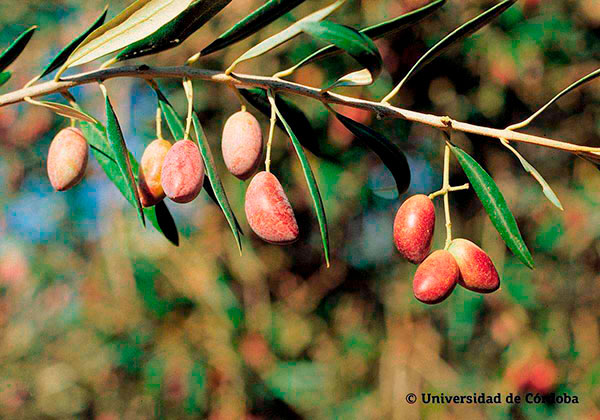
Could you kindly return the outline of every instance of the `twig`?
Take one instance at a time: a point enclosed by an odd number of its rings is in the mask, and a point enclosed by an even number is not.
[[[147,79],[157,78],[194,79],[229,84],[239,87],[257,87],[278,92],[285,92],[316,99],[324,103],[339,104],[371,111],[382,117],[399,118],[420,123],[441,129],[447,129],[449,123],[453,130],[497,139],[532,144],[595,159],[600,158],[600,148],[588,147],[504,129],[495,129],[453,120],[448,118],[399,108],[388,104],[354,98],[291,82],[276,78],[241,74],[228,75],[223,72],[193,68],[189,66],[171,67],[150,67],[143,65],[103,69],[71,76],[58,81],[50,81],[20,89],[0,96],[0,107],[24,101],[26,97],[38,97],[61,92],[79,85],[95,83],[112,78],[129,77]]]

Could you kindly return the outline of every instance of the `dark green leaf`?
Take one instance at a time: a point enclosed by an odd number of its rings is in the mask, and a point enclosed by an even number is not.
[[[600,69],[598,69],[583,77],[569,86],[559,93],[532,115],[521,123],[515,125],[521,127],[527,125],[549,107],[563,96],[582,85],[593,80],[598,77],[600,77]]]
[[[407,158],[398,146],[390,141],[382,135],[369,127],[355,121],[336,112],[334,112],[337,119],[362,142],[380,157],[385,166],[390,170],[395,179],[398,190],[398,194],[404,193],[409,187],[411,178],[411,174]]]
[[[12,74],[8,71],[6,71],[0,73],[0,87],[6,83],[10,79]]]
[[[301,27],[303,31],[318,39],[334,45],[342,49],[355,59],[358,63],[369,71],[371,78],[371,84],[380,75],[382,68],[382,58],[377,48],[372,40],[367,36],[352,28],[334,23],[326,20],[324,21],[309,21],[301,23]],[[338,84],[339,81],[332,85],[332,87]],[[359,83],[363,85],[369,83]]]
[[[315,133],[308,119],[302,111],[294,104],[286,100],[279,96],[276,96],[276,103],[279,110],[294,132],[297,136],[301,144],[312,153],[319,157],[340,164],[339,155],[325,152],[322,147],[318,137]],[[271,108],[265,91],[256,87],[251,89],[238,89],[242,96],[253,106],[265,116],[270,117],[271,113]],[[281,122],[277,120],[277,124],[282,130],[286,130]]]
[[[145,220],[143,211],[139,196],[136,182],[133,173],[130,160],[130,155],[123,137],[122,131],[113,108],[110,102],[108,95],[103,91],[105,95],[105,104],[107,119],[107,123],[106,130],[108,142],[111,148],[113,156],[121,172],[122,176],[125,181],[125,185],[133,197],[140,221],[145,228]]]
[[[14,62],[23,51],[27,45],[34,33],[38,26],[34,26],[21,33],[19,36],[9,47],[0,54],[0,72],[4,71],[8,66]]]
[[[408,79],[414,75],[425,66],[440,55],[455,43],[460,41],[469,36],[488,24],[516,2],[516,0],[505,0],[489,9],[473,19],[460,26],[437,43],[424,54],[410,70],[398,86],[402,86]]]
[[[201,51],[201,55],[204,56],[222,49],[238,42],[257,32],[297,6],[306,0],[269,0],[263,5],[241,20],[221,35],[209,45]]]
[[[300,161],[301,165],[309,190],[312,199],[314,204],[317,218],[319,225],[327,268],[330,264],[329,249],[329,240],[327,223],[322,200],[316,180],[307,158],[301,145],[293,131],[284,118],[281,112],[277,109],[275,98],[270,101],[272,107],[274,105],[278,119],[280,120],[289,136],[295,150]]]
[[[336,10],[347,1],[345,0],[339,0],[334,3],[307,16],[296,22],[280,32],[268,38],[250,49],[237,59],[233,63],[229,68],[232,68],[239,63],[259,56],[294,38],[302,32],[301,26],[304,22],[313,21],[319,21],[325,18]]]
[[[437,0],[423,7],[382,23],[370,26],[359,31],[363,34],[374,40],[393,34],[410,27],[427,17],[444,5],[447,0]],[[338,54],[343,51],[334,45],[330,45],[320,49],[308,56],[292,67],[282,73],[290,73],[303,66],[311,62]]]
[[[218,203],[229,224],[241,254],[242,250],[241,237],[240,238],[241,229],[234,214],[218,174],[209,144],[198,117],[194,111],[193,116],[194,131],[195,129],[197,143],[203,159],[207,175]]]
[[[533,268],[533,259],[522,237],[515,219],[510,210],[503,196],[492,178],[474,159],[461,149],[455,146],[450,146],[453,153],[456,157],[468,178],[472,186],[480,200],[492,223],[497,230],[504,241],[514,254],[529,268]]]
[[[165,50],[173,48],[179,45],[211,19],[232,1],[230,0],[196,0],[190,6],[174,19],[163,26],[155,32],[147,37],[128,46],[117,55],[116,59],[120,61],[158,53]]]
[[[106,6],[103,12],[92,25],[60,51],[60,52],[44,69],[39,77],[41,78],[47,75],[53,71],[61,67],[76,48],[94,31],[104,23],[108,10],[108,6]]]
[[[111,152],[104,126],[100,124],[91,124],[83,121],[80,125],[95,157],[111,182],[117,187],[122,194],[132,206],[136,207],[135,198],[128,187],[116,162]],[[161,233],[172,243],[177,246],[179,245],[179,235],[173,218],[164,202],[161,202],[155,206],[148,208],[144,208],[144,214],[155,228]],[[138,165],[135,159],[130,154],[130,159],[133,172],[137,173]]]

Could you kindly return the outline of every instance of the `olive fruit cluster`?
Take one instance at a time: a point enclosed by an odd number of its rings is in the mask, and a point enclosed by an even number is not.
[[[177,203],[188,203],[195,199],[202,189],[205,173],[203,161],[197,145],[189,140],[178,140],[174,144],[161,138],[152,141],[145,149],[142,157],[138,175],[138,188],[141,204],[145,207],[154,206],[166,197]],[[291,243],[298,239],[299,230],[293,210],[279,181],[272,173],[263,171],[255,175],[247,188],[245,200],[245,211],[250,227],[261,238],[270,243],[283,245]],[[225,124],[222,137],[222,153],[225,164],[231,174],[242,180],[247,180],[255,173],[260,163],[263,151],[263,139],[260,124],[249,112],[243,110],[232,115]],[[73,187],[82,179],[86,169],[88,158],[88,149],[87,142],[82,132],[76,128],[67,128],[60,131],[53,140],[50,147],[47,163],[48,176],[53,187],[60,192]]]
[[[430,304],[440,303],[450,295],[457,283],[469,290],[481,293],[489,293],[499,289],[499,277],[491,259],[483,250],[472,242],[465,239],[453,239],[447,248],[430,253],[435,224],[435,211],[432,201],[428,196],[420,194],[411,197],[404,202],[396,214],[393,231],[395,245],[402,256],[414,264],[420,264],[414,276],[413,283],[413,291],[415,296],[419,301]]]

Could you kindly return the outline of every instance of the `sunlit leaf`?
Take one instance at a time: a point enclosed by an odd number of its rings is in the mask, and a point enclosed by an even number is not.
[[[391,35],[414,25],[430,15],[444,5],[447,0],[437,0],[423,7],[400,16],[387,21],[364,28],[358,31],[374,40]],[[311,62],[338,54],[343,51],[334,45],[329,45],[318,50],[308,56],[292,67],[281,73],[290,74],[297,69]]]
[[[96,123],[98,121],[92,117],[88,114],[84,112],[67,105],[59,103],[46,101],[38,101],[30,100],[30,103],[48,108],[57,114],[61,116],[78,120],[92,123]]]
[[[390,171],[394,177],[399,194],[404,193],[408,188],[410,184],[411,176],[410,168],[406,157],[399,147],[379,133],[367,126],[357,122],[341,114],[334,112],[337,119],[350,131],[356,136],[356,138],[378,155],[384,164]]]
[[[176,47],[182,43],[231,2],[231,0],[194,0],[192,4],[175,18],[147,37],[129,45],[115,57],[119,61],[153,54]]]
[[[492,223],[506,244],[517,257],[529,268],[533,268],[533,259],[522,237],[515,219],[510,210],[502,194],[491,176],[470,156],[465,152],[459,148],[451,145],[451,149],[463,169],[489,217]]]
[[[108,142],[111,148],[113,156],[121,172],[122,176],[126,183],[126,187],[133,196],[140,221],[145,227],[145,219],[140,200],[136,182],[134,177],[130,160],[130,155],[123,136],[122,131],[109,98],[104,89],[103,89],[107,119],[106,130]]]
[[[280,32],[263,41],[244,53],[244,54],[234,61],[234,63],[229,67],[232,68],[239,63],[259,56],[271,50],[297,36],[302,32],[301,28],[303,23],[313,21],[313,22],[322,20],[332,13],[344,4],[346,0],[339,0],[327,7],[315,12],[296,22]]]
[[[110,180],[133,207],[136,207],[135,198],[122,175],[122,173],[113,156],[109,145],[105,127],[99,123],[95,124],[81,122],[80,126],[91,148],[92,153]],[[143,210],[145,215],[154,227],[168,239],[172,243],[177,246],[179,245],[179,235],[174,220],[165,203],[162,201],[156,205]],[[138,165],[134,157],[130,155],[130,160],[133,173],[138,174]]]
[[[368,72],[361,71],[353,73],[342,78],[343,81],[339,80],[334,83],[330,88],[335,86],[366,85],[373,83],[382,71],[382,58],[377,48],[372,40],[367,36],[354,29],[328,21],[307,21],[300,24],[301,29],[305,32],[318,39],[334,45],[342,49],[355,59],[361,66],[365,68]]]
[[[276,106],[276,102],[274,97],[269,97],[271,106],[274,107],[278,118],[283,125],[290,139],[299,159],[309,190],[311,197],[313,201],[320,230],[327,267],[330,265],[329,246],[329,238],[326,217],[320,192],[310,165],[302,147],[292,129],[288,124],[281,113]]]
[[[297,6],[306,0],[269,0],[266,3],[238,22],[225,32],[209,45],[201,51],[201,55],[204,56],[222,49],[238,42],[257,32]]]
[[[131,44],[143,39],[152,34],[183,12],[193,0],[137,0],[121,13],[91,33],[75,50],[65,63],[65,68],[81,65],[120,50]]]
[[[8,71],[6,71],[0,73],[0,87],[9,81],[11,77],[12,73]]]
[[[92,25],[60,51],[58,55],[46,66],[39,77],[42,78],[63,65],[72,53],[87,37],[104,23],[108,10],[108,6],[106,6],[103,12]]]
[[[240,254],[242,251],[242,247],[240,234],[241,230],[231,207],[225,191],[217,171],[213,156],[207,139],[198,117],[195,111],[192,116],[194,128],[196,135],[196,140],[203,159],[207,175],[219,205],[227,220],[236,241]]]
[[[23,51],[29,42],[34,33],[38,26],[33,26],[28,29],[19,35],[19,37],[6,49],[0,54],[0,72],[4,71],[4,70],[16,60]]]

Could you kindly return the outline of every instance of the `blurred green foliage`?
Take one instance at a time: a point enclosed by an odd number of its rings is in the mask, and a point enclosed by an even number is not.
[[[484,297],[459,288],[444,303],[430,308],[413,299],[411,280],[416,268],[398,257],[392,242],[392,219],[401,202],[410,194],[434,191],[441,186],[442,137],[435,129],[402,121],[379,120],[361,111],[337,107],[340,112],[385,134],[407,153],[413,177],[409,191],[399,198],[384,194],[393,181],[376,156],[364,148],[318,102],[287,96],[307,114],[325,159],[308,154],[322,193],[331,238],[332,268],[325,269],[317,223],[300,166],[283,131],[275,132],[272,169],[281,181],[296,212],[301,231],[300,241],[288,248],[260,243],[246,224],[243,207],[245,183],[225,174],[218,140],[226,118],[239,109],[234,93],[224,85],[196,82],[196,104],[229,198],[244,230],[244,255],[240,257],[225,218],[205,194],[189,205],[168,204],[180,228],[181,244],[177,249],[151,228],[142,231],[134,212],[94,161],[81,185],[65,193],[53,193],[44,170],[49,141],[69,121],[24,104],[0,108],[0,417],[9,419],[68,418],[353,419],[554,418],[587,419],[600,417],[600,294],[598,290],[600,259],[600,174],[593,164],[566,154],[525,145],[517,147],[553,187],[566,209],[561,213],[546,200],[540,188],[509,152],[492,140],[457,134],[454,140],[492,174],[512,210],[537,264],[532,272],[510,254],[471,190],[451,194],[454,236],[471,239],[489,253],[502,277],[501,290]],[[542,1],[521,0],[493,23],[444,54],[409,81],[395,100],[400,106],[488,126],[501,128],[524,119],[569,84],[597,68],[600,57],[600,4],[595,0]],[[68,0],[44,2],[4,0],[0,21],[0,49],[29,26],[40,25],[25,54],[11,66],[12,78],[1,88],[3,93],[20,87],[43,69],[50,59],[97,17],[105,2]],[[452,30],[494,3],[486,0],[451,1],[416,27],[376,42],[384,59],[384,74],[372,87],[340,89],[353,96],[381,99],[428,48]],[[564,97],[527,128],[527,132],[586,145],[600,145],[600,83],[593,82]],[[528,366],[552,366],[544,371],[555,392],[578,396],[579,404],[406,404],[407,393],[458,395],[516,393]],[[133,78],[106,82],[130,150],[139,159],[145,145],[153,139],[156,99],[147,84]],[[263,2],[235,0],[180,47],[139,61],[155,65],[179,65]],[[424,5],[424,0],[350,0],[331,20],[361,28]],[[305,35],[266,56],[240,64],[239,72],[268,75],[290,66],[323,44]],[[328,1],[316,0],[304,3],[256,35],[199,61],[201,67],[223,69],[251,46]],[[313,86],[325,86],[356,67],[351,58],[340,56],[300,68],[290,79]],[[103,121],[103,95],[92,85],[72,90],[82,107]],[[185,112],[185,96],[178,82],[160,81],[177,111]],[[443,246],[442,210],[437,201],[438,221],[434,247]],[[458,186],[467,180],[454,160],[450,182]],[[126,0],[110,1],[109,18],[128,4]],[[255,112],[266,134],[268,119]]]

